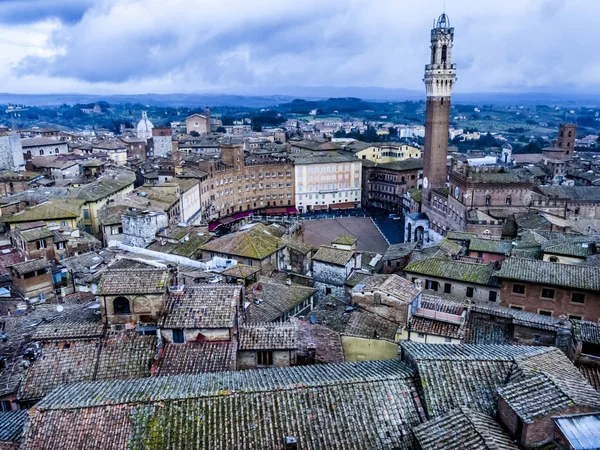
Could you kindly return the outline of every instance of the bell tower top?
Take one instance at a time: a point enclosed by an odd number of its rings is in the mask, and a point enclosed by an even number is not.
[[[450,20],[444,12],[434,23],[434,27],[431,31],[431,51],[430,64],[425,66],[425,75],[424,80],[428,97],[450,97],[456,80],[456,65],[451,63],[454,34],[454,28],[450,27]]]

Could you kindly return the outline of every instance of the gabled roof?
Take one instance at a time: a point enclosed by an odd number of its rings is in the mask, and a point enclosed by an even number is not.
[[[168,270],[164,269],[130,269],[126,270],[114,269],[109,269],[104,273],[98,286],[97,295],[117,295],[140,294],[160,294],[165,293],[168,284],[169,274]]]
[[[299,448],[318,448],[324,445],[331,450],[354,448],[413,448],[414,444],[411,429],[422,422],[423,414],[416,408],[413,372],[397,360],[328,364],[194,375],[155,377],[140,379],[71,384],[62,387],[37,404],[24,438],[24,445],[31,450],[52,447],[59,448],[81,448],[92,441],[98,450],[121,448],[208,448],[219,450],[233,447],[264,448],[284,448],[286,435],[296,437]]]
[[[562,351],[556,348],[549,348],[547,352],[526,358],[522,356],[516,358],[519,370],[513,374],[509,383],[497,391],[503,399],[525,423],[531,423],[537,419],[574,406],[587,406],[600,410],[600,396],[569,360]]]
[[[241,289],[238,285],[201,285],[197,286],[186,287],[183,293],[172,293],[168,298],[161,321],[161,327],[171,329],[231,328],[234,326]]]
[[[421,290],[415,287],[413,283],[406,279],[394,274],[382,275],[384,274],[376,274],[365,279],[364,284],[364,288],[359,290],[379,291],[383,292],[396,298],[400,301],[406,303],[410,303],[420,294]]]
[[[79,218],[80,214],[80,208],[86,202],[83,200],[72,199],[68,200],[58,200],[54,199],[26,209],[11,216],[3,220],[6,223],[17,223],[37,221],[42,221]]]
[[[50,266],[46,259],[38,259],[36,260],[31,260],[23,262],[10,266],[17,274],[22,275],[36,271],[46,269]]]
[[[153,376],[161,376],[191,374],[197,374],[213,372],[231,371],[236,369],[236,341],[230,342],[205,342],[201,344],[197,343],[184,343],[180,344],[166,343],[161,353],[155,368],[153,371]]]
[[[503,263],[502,268],[496,273],[496,277],[503,279],[507,279],[533,283],[567,287],[578,289],[594,291],[600,291],[600,267],[555,263],[538,260],[521,258],[507,258]]]
[[[496,410],[498,388],[505,385],[508,375],[514,370],[516,358],[521,355],[530,356],[549,351],[544,347],[538,347],[464,344],[458,345],[423,344],[411,342],[401,342],[403,360],[409,362],[417,369],[426,409],[430,418],[439,417],[455,408],[464,406],[486,414],[491,414]]]
[[[494,269],[489,265],[453,260],[438,258],[428,258],[419,261],[410,263],[405,269],[406,272],[413,274],[428,275],[434,277],[459,281],[466,283],[471,283],[483,285],[496,285],[494,278]]]
[[[317,252],[313,256],[313,261],[316,261],[340,266],[344,266],[353,258],[355,254],[355,250],[347,250],[326,246],[321,246]]]
[[[295,307],[311,297],[317,291],[310,287],[294,284],[287,285],[271,278],[261,277],[259,283],[253,285],[247,288],[246,292],[247,300],[251,302],[246,309],[246,319],[248,323],[259,322],[269,322],[274,321]],[[262,300],[257,304],[253,300]]]
[[[253,259],[261,260],[285,247],[284,241],[270,233],[265,225],[258,223],[248,229],[239,231],[222,237],[209,242],[199,247],[203,250],[222,254],[238,256]]]
[[[296,327],[293,323],[288,322],[284,323],[258,323],[239,327],[239,350],[279,350],[296,349],[298,345],[296,339]]]
[[[490,416],[465,407],[460,407],[420,425],[413,430],[421,450],[461,449],[478,450],[517,450],[518,448],[497,422],[493,420]]]
[[[469,250],[473,251],[506,255],[510,254],[512,247],[512,241],[508,240],[495,240],[489,239],[471,238],[469,242]]]
[[[393,244],[389,246],[385,253],[383,257],[383,261],[389,261],[405,257],[409,255],[415,248],[418,242],[409,242],[407,243],[397,244]]]

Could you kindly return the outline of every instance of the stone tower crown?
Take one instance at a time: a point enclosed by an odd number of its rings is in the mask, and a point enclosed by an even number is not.
[[[450,27],[450,22],[447,14],[442,14],[438,19],[431,31],[431,53],[430,64],[425,65],[425,75],[424,80],[428,97],[450,97],[456,80],[456,65],[451,62],[454,33],[454,28]]]

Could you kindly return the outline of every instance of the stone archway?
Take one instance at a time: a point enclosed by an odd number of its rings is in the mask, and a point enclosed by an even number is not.
[[[423,226],[419,226],[415,228],[414,237],[414,241],[418,242],[422,242],[424,239],[424,228]]]

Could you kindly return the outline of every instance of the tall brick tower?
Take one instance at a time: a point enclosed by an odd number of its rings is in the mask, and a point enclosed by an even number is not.
[[[431,31],[431,62],[425,66],[425,73],[424,80],[427,96],[423,170],[424,174],[423,185],[425,198],[429,199],[430,189],[445,187],[447,170],[446,166],[450,112],[450,102],[452,90],[456,80],[456,65],[451,63],[451,59],[454,34],[454,28],[450,27],[449,18],[443,13],[438,19]]]
[[[562,122],[559,126],[558,145],[564,152],[564,156],[571,156],[574,149],[576,136],[577,132],[577,124],[562,124]]]

